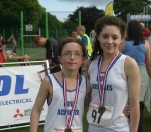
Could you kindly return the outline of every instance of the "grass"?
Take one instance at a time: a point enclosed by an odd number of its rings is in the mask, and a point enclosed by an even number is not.
[[[146,109],[145,108],[144,115],[144,132],[151,132],[151,125],[150,127],[151,123],[151,113],[150,115]],[[29,127],[25,127],[27,128],[23,128],[8,130],[4,130],[1,132],[29,132]],[[88,128],[88,124],[86,118],[86,112],[88,111],[85,111],[83,121],[84,132],[87,132]],[[43,132],[43,125],[42,125],[38,127],[38,131],[36,132]]]

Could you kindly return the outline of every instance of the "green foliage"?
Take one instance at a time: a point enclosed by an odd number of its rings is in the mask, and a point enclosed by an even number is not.
[[[17,28],[19,32],[21,22],[21,18],[20,12],[23,11],[23,24],[25,25],[29,25],[29,24],[33,25],[33,28],[40,28],[42,36],[45,36],[46,26],[46,9],[39,4],[38,0],[1,0],[0,3],[0,28],[3,29],[9,28],[10,29],[12,28],[17,30]],[[74,13],[69,15],[69,19],[65,19],[67,20],[64,22],[59,21],[56,17],[50,13],[48,13],[48,21],[49,33],[51,37],[56,37],[54,38],[60,39],[61,37],[70,36],[73,29],[76,29],[76,27],[78,24],[78,12],[81,11],[82,23],[86,28],[87,33],[89,34],[90,31],[93,30],[95,22],[98,18],[103,16],[104,15],[104,11],[103,10],[99,10],[95,7],[94,6],[92,7],[86,7],[88,8],[81,7],[77,8],[77,9]]]
[[[114,12],[116,16],[120,17],[124,20],[127,21],[127,14],[129,13],[135,15],[137,15],[144,12],[144,7],[149,6],[151,5],[151,1],[149,0],[114,0]]]
[[[0,13],[1,11],[0,18],[1,18],[0,25],[1,28],[10,28],[14,27],[16,28],[20,28],[20,11],[23,11],[24,13],[24,23],[27,24],[31,24],[35,26],[37,26],[38,23],[40,18],[41,18],[42,13],[45,9],[40,6],[37,0],[6,0],[2,0],[4,1],[0,1]]]
[[[21,21],[21,17],[20,12],[23,11],[23,24],[25,25],[29,25],[29,24],[33,25],[33,28],[39,28],[41,29],[41,33],[45,38],[46,26],[46,9],[40,5],[39,4],[38,0],[3,0],[1,1],[0,2],[0,29],[12,29],[12,28],[17,30],[17,29],[19,30],[21,26],[20,27]],[[49,13],[48,14],[48,21],[49,33],[51,37],[55,37],[57,33],[56,34],[56,29],[62,29],[62,22],[61,22],[53,15]],[[16,33],[16,32],[17,31],[13,32]]]
[[[77,24],[73,22],[70,20],[66,20],[63,24],[63,28],[66,28],[64,29],[69,28],[74,28],[72,29],[76,28]]]
[[[98,9],[94,6],[90,7],[79,7],[72,13],[74,14],[71,14],[68,16],[69,20],[73,22],[74,23],[78,23],[78,12],[81,11],[81,20],[82,22],[80,23],[86,27],[86,31],[89,36],[90,31],[94,29],[95,21],[99,18],[103,16],[104,16],[104,12],[105,11],[101,10]]]

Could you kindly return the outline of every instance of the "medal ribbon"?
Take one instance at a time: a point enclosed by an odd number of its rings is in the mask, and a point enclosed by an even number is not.
[[[119,57],[118,57],[120,53],[118,52],[111,60],[107,67],[107,68],[105,72],[103,81],[101,83],[101,76],[100,75],[103,63],[103,57],[100,57],[100,62],[98,66],[98,82],[99,90],[100,102],[100,106],[104,104],[104,101],[105,89],[107,78],[108,72],[111,68],[115,62],[116,62]]]
[[[63,75],[63,85],[64,99],[64,105],[66,109],[66,119],[67,127],[71,127],[74,116],[74,112],[76,107],[77,102],[79,93],[80,82],[79,79],[80,81],[79,77],[80,79],[79,75],[80,77],[79,73],[77,77],[76,88],[75,95],[73,103],[71,107],[73,108],[71,108],[71,112],[70,112],[68,117],[68,110],[67,112],[68,108],[67,110],[68,104],[67,100],[68,102],[67,94],[67,84],[65,79]]]

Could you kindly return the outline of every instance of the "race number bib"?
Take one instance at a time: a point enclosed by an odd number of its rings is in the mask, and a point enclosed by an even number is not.
[[[111,120],[113,112],[113,107],[107,106],[105,106],[105,111],[101,113],[102,112],[99,112],[98,108],[99,106],[95,104],[90,104],[89,109],[87,113],[87,119],[90,125],[91,124],[98,126],[100,126],[100,127],[102,126],[106,127],[112,125],[112,120]]]
[[[64,132],[65,128],[66,127],[54,127],[52,132]],[[73,132],[83,132],[82,128],[80,127],[71,127],[72,131]]]

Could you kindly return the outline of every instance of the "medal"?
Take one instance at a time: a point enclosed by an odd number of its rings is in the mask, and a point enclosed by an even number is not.
[[[80,82],[81,78],[80,80],[80,76],[78,73],[77,78],[76,87],[75,96],[73,101],[73,105],[71,107],[71,112],[68,116],[68,113],[66,113],[66,126],[67,128],[63,131],[66,132],[72,132],[72,129],[70,128],[72,125],[72,124],[74,117],[74,111],[75,111],[78,99],[80,84],[81,80]],[[63,74],[62,72],[63,80],[63,92],[64,96],[63,94],[64,98],[64,105],[67,111],[69,109],[67,108],[68,106],[68,101],[67,97],[68,99],[67,90],[67,84]]]
[[[69,127],[68,127],[64,129],[64,132],[73,132],[71,128]]]
[[[104,113],[106,109],[105,106],[99,106],[98,110],[100,114],[101,112],[103,114]]]
[[[103,59],[105,58],[101,57],[100,58],[98,62],[98,86],[100,87],[98,87],[100,99],[100,107],[98,108],[99,112],[104,113],[106,108],[102,105],[104,105],[104,102],[105,90],[107,79],[108,73],[111,68],[112,68],[115,63],[119,58],[119,57],[122,55],[118,52],[111,60],[108,65],[106,70],[105,71],[103,78],[102,80],[102,77],[100,75],[102,69],[103,63]]]

